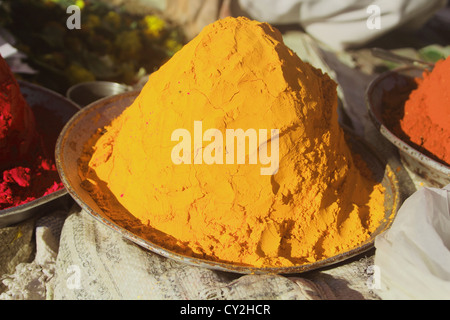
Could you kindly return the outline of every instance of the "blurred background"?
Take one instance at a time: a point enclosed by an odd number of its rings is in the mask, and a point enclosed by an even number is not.
[[[1,0],[0,5],[0,53],[6,58],[19,77],[37,83],[64,94],[69,87],[77,83],[95,80],[105,80],[134,85],[154,71],[208,24],[227,16],[246,16],[275,25],[286,35],[306,33],[315,39],[321,48],[338,54],[346,52],[346,61],[372,73],[374,68],[385,68],[376,60],[365,61],[370,57],[363,49],[379,46],[404,54],[434,61],[449,54],[450,32],[450,8],[447,0],[339,0],[285,0],[277,1],[255,0],[30,0]],[[80,7],[81,29],[68,29],[66,24],[70,14],[65,11],[71,4]],[[380,8],[379,26],[370,28],[369,23],[376,23],[375,11],[368,11],[369,5]],[[13,46],[18,52],[11,50],[9,46]],[[295,45],[295,38],[289,41]]]
[[[404,56],[434,62],[450,55],[450,8],[448,0],[248,0],[8,0],[0,0],[0,53],[8,62],[18,78],[38,84],[63,94],[76,84],[93,81],[111,81],[138,89],[146,82],[148,75],[155,71],[207,25],[219,19],[230,16],[246,16],[252,19],[271,23],[283,33],[285,43],[303,59],[330,74],[339,83],[341,98],[348,122],[362,136],[367,115],[363,96],[367,86],[374,77],[384,71],[398,67],[399,63],[378,58],[372,54],[372,48],[379,47]],[[79,7],[80,29],[67,28],[68,18],[74,18],[66,9],[72,5]]]

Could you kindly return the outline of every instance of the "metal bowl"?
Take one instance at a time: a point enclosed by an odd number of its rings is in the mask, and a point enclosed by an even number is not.
[[[403,67],[395,70],[383,73],[372,81],[369,86],[366,93],[366,102],[371,120],[384,138],[394,145],[398,150],[401,161],[405,166],[413,175],[416,180],[428,186],[442,188],[450,183],[450,167],[438,161],[431,158],[395,134],[383,118],[383,112],[387,106],[384,101],[384,97],[389,94],[390,98],[396,97],[399,109],[403,107],[411,92],[416,87],[414,79],[422,77],[423,69],[415,67]]]
[[[18,80],[22,94],[33,111],[35,115],[37,125],[40,130],[45,130],[45,134],[49,139],[48,143],[55,145],[60,132],[64,126],[70,119],[74,115],[80,110],[78,106],[57,93],[37,85]],[[65,188],[53,193],[22,205],[2,210],[0,210],[0,227],[6,227],[23,221],[27,219],[60,207],[68,204],[72,201]],[[47,116],[53,116],[52,126],[45,125],[48,121]]]
[[[403,200],[399,184],[394,167],[381,161],[370,147],[350,133],[347,138],[354,151],[360,153],[363,158],[379,180],[387,190],[385,200],[385,220],[368,241],[353,249],[325,260],[309,264],[283,268],[259,268],[220,262],[216,262],[183,255],[169,250],[146,239],[122,226],[104,211],[99,206],[90,195],[82,186],[82,182],[78,173],[79,161],[84,145],[98,129],[106,126],[137,98],[137,92],[131,92],[98,101],[81,110],[64,128],[58,140],[56,148],[56,164],[65,187],[78,204],[89,214],[101,223],[118,232],[124,237],[142,247],[160,255],[186,264],[223,271],[245,274],[293,274],[308,271],[342,262],[372,249],[375,237],[389,228]]]
[[[81,107],[84,107],[94,102],[103,98],[112,96],[130,91],[130,87],[120,83],[105,81],[93,81],[91,82],[85,82],[77,84],[69,88],[66,94],[67,98]]]

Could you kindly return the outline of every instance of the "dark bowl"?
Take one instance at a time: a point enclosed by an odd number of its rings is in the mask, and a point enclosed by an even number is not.
[[[80,109],[76,104],[70,101],[61,95],[43,87],[22,81],[18,81],[23,95],[35,115],[37,125],[40,132],[45,131],[44,134],[48,138],[47,143],[55,145],[60,132],[64,126]],[[66,207],[72,200],[64,187],[63,189],[22,205],[2,210],[0,210],[0,227],[6,227],[61,207]],[[49,121],[48,117],[52,117],[51,126],[46,125]]]
[[[427,186],[442,188],[450,183],[450,167],[444,164],[428,155],[399,135],[395,133],[392,125],[387,123],[383,115],[387,107],[386,100],[396,101],[396,108],[404,108],[404,104],[409,97],[410,93],[417,87],[414,79],[422,77],[423,69],[415,67],[404,67],[386,72],[380,75],[371,82],[366,93],[366,102],[371,120],[384,138],[395,146],[398,150],[401,161],[404,165],[413,175],[415,179]],[[389,96],[389,100],[384,98]]]

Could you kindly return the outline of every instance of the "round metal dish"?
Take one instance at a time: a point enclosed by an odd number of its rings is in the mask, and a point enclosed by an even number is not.
[[[450,167],[431,158],[418,150],[410,144],[404,141],[394,133],[392,129],[387,125],[383,119],[383,113],[386,107],[384,102],[384,98],[388,93],[391,97],[396,97],[399,102],[399,108],[402,108],[408,98],[411,91],[415,88],[414,81],[415,78],[422,77],[423,69],[415,67],[404,67],[384,73],[373,80],[369,86],[366,93],[366,101],[370,117],[372,121],[381,134],[386,139],[398,149],[401,161],[415,176],[418,180],[429,186],[440,188],[450,184]]]
[[[66,94],[67,98],[77,104],[81,107],[84,107],[94,102],[103,98],[119,94],[130,91],[130,87],[120,83],[105,81],[94,81],[90,82],[86,82],[80,83],[69,88]]]
[[[45,88],[23,81],[18,81],[23,95],[31,108],[34,112],[39,131],[44,130],[47,137],[50,137],[48,143],[55,144],[60,132],[69,119],[79,111],[79,107],[61,95]],[[64,188],[58,191],[22,205],[11,208],[0,210],[0,227],[6,227],[23,221],[27,219],[60,207],[65,206],[72,200]],[[52,125],[48,126],[47,114],[52,117]]]
[[[385,220],[368,241],[353,249],[328,259],[314,263],[286,268],[258,268],[199,259],[183,255],[173,252],[153,243],[126,229],[115,222],[101,209],[86,190],[82,187],[80,178],[78,174],[79,160],[85,144],[98,129],[108,124],[133,102],[138,92],[131,92],[98,101],[81,110],[64,128],[58,140],[56,148],[56,164],[65,187],[75,200],[85,211],[103,224],[123,235],[127,239],[155,253],[174,260],[196,266],[230,272],[245,274],[262,274],[266,273],[279,274],[290,274],[303,272],[332,265],[353,257],[372,249],[375,237],[390,227],[393,219],[402,201],[399,186],[395,172],[388,164],[383,163],[369,147],[349,134],[349,140],[355,151],[359,152],[368,165],[375,174],[377,179],[382,182],[387,191],[385,199]]]

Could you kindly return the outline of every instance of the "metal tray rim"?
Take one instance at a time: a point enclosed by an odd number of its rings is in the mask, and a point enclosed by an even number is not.
[[[323,260],[308,264],[288,267],[264,267],[262,268],[222,262],[218,262],[186,256],[166,249],[160,246],[140,237],[109,219],[105,213],[98,212],[84,201],[82,196],[77,192],[70,179],[66,166],[66,160],[64,154],[67,147],[67,139],[73,132],[77,125],[83,124],[89,114],[97,112],[102,115],[105,113],[98,111],[109,107],[115,104],[121,104],[120,100],[134,99],[139,92],[129,92],[112,97],[102,99],[88,106],[83,109],[69,121],[63,129],[56,145],[56,165],[62,180],[68,192],[81,208],[98,221],[114,231],[121,233],[124,237],[138,245],[155,253],[170,259],[198,267],[204,267],[216,270],[244,274],[290,274],[301,273],[333,265],[344,261],[366,252],[374,248],[375,236],[353,249]],[[391,169],[392,176],[385,175],[392,186],[394,193],[392,196],[395,198],[393,208],[386,225],[380,234],[389,228],[397,212],[402,201],[398,181],[395,175],[395,170]],[[367,144],[366,146],[374,153],[370,156],[374,156],[380,163],[384,163],[373,151]]]
[[[51,205],[51,203],[68,196],[68,191],[64,188],[57,191],[21,205],[1,210],[0,211],[0,227],[6,227],[21,222],[39,214],[39,209],[44,208]],[[62,95],[58,93],[41,86],[21,80],[17,80],[18,83],[22,90],[26,89],[33,93],[38,93],[48,98],[64,102],[65,103],[60,105],[65,107],[67,112],[71,112],[73,115],[81,109],[74,103],[70,101]],[[62,128],[65,123],[61,123]],[[32,103],[29,107],[33,108]]]

